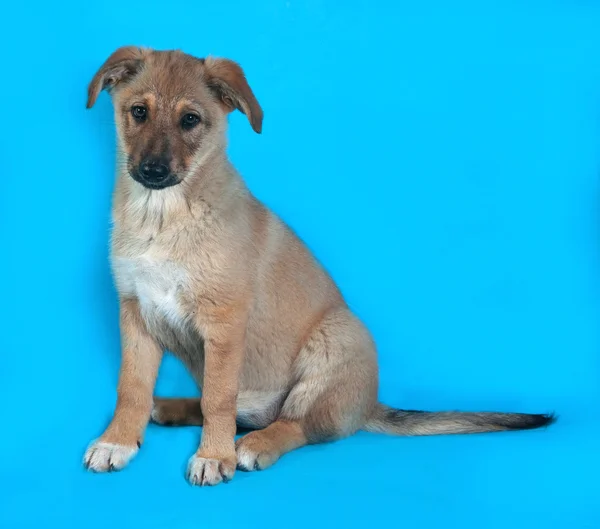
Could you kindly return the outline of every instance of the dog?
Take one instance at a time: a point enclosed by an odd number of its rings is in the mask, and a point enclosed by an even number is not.
[[[552,414],[420,412],[395,409],[378,402],[378,370],[375,345],[366,327],[350,311],[336,285],[298,237],[250,192],[226,156],[227,115],[236,109],[244,113],[256,134],[262,131],[263,112],[240,66],[231,60],[216,58],[199,59],[179,51],[158,51],[129,46],[117,49],[98,70],[88,88],[87,109],[92,107],[103,89],[112,96],[117,132],[117,173],[112,214],[111,265],[119,297],[122,356],[114,417],[104,432],[86,451],[83,464],[91,471],[100,472],[122,469],[140,449],[149,420],[161,425],[202,425],[201,445],[188,462],[187,478],[192,485],[214,485],[231,480],[236,468],[249,471],[266,469],[286,453],[308,444],[337,440],[361,430],[402,435],[458,434],[539,428],[554,421]],[[153,398],[159,364],[166,349],[182,359],[201,390],[201,398]],[[252,430],[235,443],[237,425]]]

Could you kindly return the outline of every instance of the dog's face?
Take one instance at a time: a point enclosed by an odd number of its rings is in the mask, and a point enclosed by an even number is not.
[[[254,130],[260,134],[262,126],[262,111],[248,84],[240,67],[234,62],[223,59],[198,59],[178,51],[161,52],[130,47],[123,47],[114,52],[95,75],[89,86],[87,108],[92,107],[102,89],[108,89],[113,97],[119,143],[130,176],[147,188],[158,190],[178,184],[190,176],[214,150],[224,148],[224,135],[228,113],[237,108],[246,114]]]

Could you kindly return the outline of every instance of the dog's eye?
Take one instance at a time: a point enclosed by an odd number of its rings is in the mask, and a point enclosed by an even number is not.
[[[131,108],[131,112],[133,117],[138,121],[142,122],[146,120],[147,116],[147,111],[146,107],[140,105],[136,105]]]
[[[196,126],[200,121],[200,117],[195,114],[189,113],[185,115],[184,115],[181,121],[181,126],[185,129],[190,129]]]

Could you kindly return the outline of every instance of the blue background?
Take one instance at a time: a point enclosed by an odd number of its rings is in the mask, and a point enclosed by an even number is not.
[[[262,529],[320,527],[598,528],[600,287],[600,4],[592,1],[441,1],[409,2],[264,0],[264,2],[110,1],[87,3],[10,2],[0,12],[0,135],[1,346],[0,527],[127,528],[257,527]],[[80,467],[84,448],[104,429],[114,407],[119,357],[117,305],[107,261],[115,137],[110,99],[104,94],[91,112],[84,109],[87,84],[106,56],[125,43],[231,57],[242,64],[265,112],[264,134],[255,136],[242,115],[231,116],[230,155],[254,192],[296,229],[339,282],[350,304],[374,332],[380,351],[382,400],[407,408],[558,412],[561,420],[546,431],[436,438],[395,438],[363,433],[335,444],[309,447],[286,456],[271,470],[253,474],[237,473],[233,483],[211,489],[190,488],[183,479],[186,461],[196,448],[201,430],[149,427],[145,445],[131,465],[118,475],[91,475]],[[195,395],[189,376],[173,358],[166,359],[157,390],[164,395]]]

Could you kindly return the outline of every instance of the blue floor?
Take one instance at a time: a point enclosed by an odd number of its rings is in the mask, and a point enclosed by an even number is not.
[[[474,0],[415,2],[336,2],[284,0],[200,2],[108,1],[101,3],[8,2],[0,8],[0,249],[1,336],[0,395],[0,528],[84,529],[293,528],[508,528],[579,529],[600,527],[600,133],[600,3],[588,1]],[[109,97],[104,93],[92,111],[84,110],[87,84],[103,60],[123,43],[231,57],[241,63],[265,112],[263,135],[255,135],[241,114],[231,115],[230,155],[254,192],[293,226],[330,270],[352,307],[373,331],[380,353],[382,401],[411,409],[557,412],[559,421],[546,430],[472,436],[403,439],[363,433],[337,443],[298,449],[261,474],[237,473],[232,483],[210,489],[191,488],[184,479],[185,465],[200,439],[200,430],[149,427],[144,447],[126,470],[110,475],[86,474],[80,463],[86,446],[108,424],[114,404],[119,358],[117,303],[107,262],[110,200],[113,181],[115,135]],[[181,366],[169,356],[161,371],[157,394],[191,396],[196,390]]]
[[[161,430],[151,426],[145,447],[131,466],[118,474],[88,475],[81,470],[77,457],[81,442],[56,440],[32,442],[32,451],[21,459],[11,458],[10,488],[2,495],[6,504],[0,518],[1,527],[51,527],[120,528],[138,527],[157,528],[229,527],[278,528],[387,526],[392,527],[413,527],[502,528],[509,527],[598,528],[598,489],[590,478],[598,457],[598,430],[565,418],[552,431],[463,438],[392,439],[363,434],[334,445],[309,447],[283,458],[273,469],[254,474],[238,473],[228,485],[204,489],[191,488],[184,480],[185,463],[199,437],[199,430]]]

